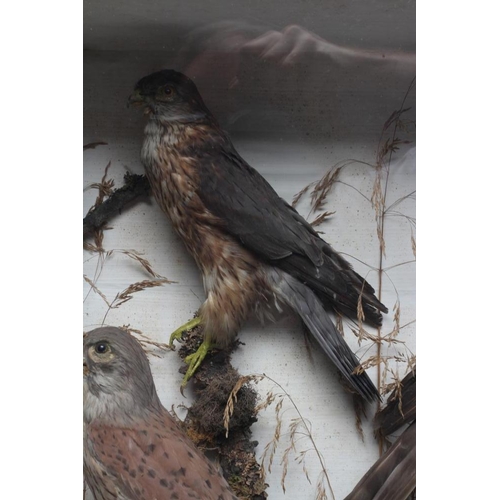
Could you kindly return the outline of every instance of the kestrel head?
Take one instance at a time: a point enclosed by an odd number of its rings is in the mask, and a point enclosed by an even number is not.
[[[101,419],[110,421],[132,419],[145,416],[148,412],[161,410],[161,404],[158,398],[147,357],[140,345],[128,332],[115,327],[102,327],[85,334],[83,342],[84,405],[84,419],[88,422],[94,419]]]
[[[129,98],[129,104],[135,104],[144,106],[145,114],[150,114],[154,117],[158,116],[167,121],[187,123],[208,119],[212,119],[212,115],[205,105],[194,83],[184,74],[171,70],[162,70],[142,78],[136,85],[133,93]]]

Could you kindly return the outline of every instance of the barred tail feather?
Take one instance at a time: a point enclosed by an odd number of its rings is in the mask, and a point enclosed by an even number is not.
[[[269,269],[267,277],[274,292],[281,301],[285,303],[298,313],[308,329],[334,364],[339,370],[350,386],[366,400],[371,401],[381,398],[370,377],[364,372],[358,376],[352,372],[359,366],[359,361],[351,350],[312,290],[293,277],[284,272]]]

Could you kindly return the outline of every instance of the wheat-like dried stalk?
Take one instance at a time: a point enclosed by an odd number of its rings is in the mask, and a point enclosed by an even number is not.
[[[108,301],[106,297],[99,289],[92,280],[85,275],[83,275],[84,280],[91,286],[91,289],[95,291],[104,301],[108,306],[109,307],[111,307],[111,305],[109,301]]]
[[[310,223],[312,227],[318,226],[324,222],[326,220],[332,215],[336,212],[332,211],[325,211],[319,215]]]
[[[269,380],[280,389],[281,393],[268,392],[264,401],[256,406],[256,414],[260,411],[266,409],[275,402],[274,410],[276,423],[272,439],[265,445],[261,460],[261,473],[265,479],[266,472],[271,473],[278,446],[282,437],[283,417],[284,410],[283,406],[286,399],[291,403],[297,413],[298,417],[291,420],[288,427],[289,445],[285,450],[280,463],[282,467],[281,485],[285,494],[286,490],[285,482],[288,471],[290,457],[294,452],[296,461],[302,465],[302,469],[308,481],[311,482],[306,466],[305,457],[308,451],[314,450],[321,466],[321,473],[318,481],[316,498],[327,498],[326,490],[328,490],[333,500],[335,498],[323,457],[320,452],[313,437],[311,423],[303,417],[290,394],[275,380],[264,374],[242,376],[235,385],[229,396],[224,413],[224,424],[226,431],[226,438],[229,427],[229,421],[233,411],[238,392],[246,383],[253,382],[257,383],[264,379]],[[303,437],[310,441],[312,448],[299,451],[296,444]]]
[[[313,184],[314,183],[311,183],[306,186],[293,197],[292,203],[292,207],[296,208],[297,205],[300,200],[305,193],[308,192],[308,191]]]
[[[131,284],[125,289],[123,291],[118,293],[112,303],[111,308],[117,308],[132,299],[134,294],[150,288],[161,286],[164,284],[170,284],[173,282],[165,278],[153,280],[145,280]]]
[[[144,254],[133,249],[131,250],[115,250],[125,255],[138,262],[147,272],[147,273],[156,278],[165,279],[164,277],[154,271],[150,263],[146,258],[142,257]]]
[[[226,431],[226,439],[229,434],[229,423],[234,411],[234,406],[237,401],[237,395],[241,388],[246,384],[252,381],[255,383],[257,383],[265,377],[258,375],[250,375],[246,376],[240,377],[231,391],[228,398],[224,412],[224,427]],[[256,408],[256,414],[258,411]]]

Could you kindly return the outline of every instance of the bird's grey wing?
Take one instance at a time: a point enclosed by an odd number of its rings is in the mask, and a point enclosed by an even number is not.
[[[325,310],[323,306],[312,290],[298,280],[287,274],[273,269],[268,271],[268,281],[272,286],[274,293],[285,303],[298,313],[309,331],[318,342],[321,347],[338,369],[348,384],[367,401],[373,401],[381,398],[377,389],[366,372],[358,374],[359,360],[351,350]]]
[[[339,312],[356,317],[359,296],[362,295],[365,317],[371,323],[380,324],[382,318],[377,310],[388,311],[375,297],[373,288],[353,270],[350,264],[333,250],[298,212],[281,198],[264,178],[244,161],[230,146],[214,150],[198,152],[198,160],[201,167],[198,171],[200,181],[197,193],[207,209],[219,219],[224,229],[236,238],[246,247],[265,260],[289,273],[309,286]]]
[[[200,453],[189,439],[178,427],[171,417],[166,413],[161,416],[155,416],[151,421],[140,423],[133,428],[127,427],[120,428],[92,423],[88,428],[93,444],[93,453],[108,475],[112,477],[123,497],[132,500],[171,498],[181,500],[216,500],[237,500],[219,471]]]
[[[235,153],[229,153],[225,147],[218,151],[201,154],[199,160],[203,166],[198,172],[200,182],[198,194],[207,208],[223,221],[226,230],[238,238],[246,246],[264,258],[270,260],[279,260],[294,254],[304,255],[315,265],[320,266],[323,261],[322,247],[324,243],[318,237],[314,230],[298,213],[279,197],[274,190],[260,174]]]

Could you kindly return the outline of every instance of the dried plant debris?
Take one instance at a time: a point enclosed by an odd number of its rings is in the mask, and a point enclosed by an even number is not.
[[[311,222],[311,226],[316,227],[314,226],[318,226],[321,224],[326,220],[332,215],[336,212],[330,211],[325,211],[319,215]]]
[[[243,500],[259,500],[267,498],[266,487],[260,465],[255,458],[255,449],[258,443],[251,440],[250,426],[256,421],[257,392],[248,384],[240,384],[237,401],[234,402],[230,423],[227,429],[225,415],[227,402],[235,386],[241,378],[238,372],[230,365],[230,354],[240,343],[236,340],[226,349],[215,349],[208,353],[204,361],[191,378],[194,389],[195,401],[187,410],[187,417],[181,425],[193,441],[202,448],[216,451],[225,476],[237,496]],[[203,340],[202,328],[198,326],[183,334],[183,344],[179,350],[179,355],[182,359],[195,352]],[[180,368],[182,374],[187,370],[187,365]]]
[[[151,263],[143,256],[144,254],[133,249],[129,250],[123,250],[118,249],[107,252],[110,256],[113,252],[120,253],[129,257],[139,263],[144,270],[150,275],[155,278],[165,279],[164,277],[153,270]]]
[[[169,280],[155,271],[148,259],[144,258],[142,253],[132,249],[128,250],[117,249],[107,250],[107,251],[102,248],[98,248],[95,246],[90,244],[83,247],[90,252],[98,254],[98,259],[93,279],[90,279],[88,276],[84,275],[84,280],[90,285],[90,289],[99,294],[106,304],[110,307],[110,303],[108,300],[97,287],[96,284],[108,259],[115,255],[124,255],[129,258],[138,263],[144,271],[151,276],[160,280],[164,280],[163,283],[176,283],[173,281]],[[88,297],[88,293],[84,300],[84,303]],[[152,288],[150,286],[145,288]]]
[[[154,341],[138,329],[130,328],[130,325],[124,325],[120,328],[134,335],[145,350],[146,353],[152,355],[156,357],[161,357],[151,349],[151,345],[152,346],[161,351],[169,351],[173,350],[172,345]]]
[[[387,272],[384,268],[383,264],[386,256],[385,227],[387,212],[391,210],[404,199],[414,196],[415,192],[406,195],[388,207],[386,202],[388,189],[391,163],[393,153],[398,150],[400,145],[410,142],[397,137],[402,115],[410,109],[405,107],[406,99],[414,84],[414,79],[410,85],[399,109],[393,112],[384,125],[379,142],[376,166],[376,176],[371,200],[376,214],[377,234],[379,242],[379,264],[378,268],[379,300],[382,287],[382,281]],[[389,357],[382,356],[382,345],[384,341],[393,346],[401,329],[400,322],[400,308],[398,300],[394,307],[394,328],[389,334],[383,336],[380,328],[378,332],[377,353],[378,363],[377,367],[378,373],[378,382],[379,390],[387,389],[386,385],[385,376],[389,369],[387,361]],[[406,357],[408,361],[407,365],[412,366],[415,361],[413,353],[408,354],[398,351],[392,357],[397,363]],[[416,253],[416,243],[414,239],[414,233],[415,219],[411,225],[411,245],[414,256]],[[392,126],[392,134],[384,140],[386,134]],[[383,374],[381,365],[385,365]]]
[[[94,205],[89,211],[83,221],[83,232],[84,236],[89,233],[101,230],[112,218],[121,213],[125,207],[129,207],[131,203],[137,201],[144,196],[149,196],[150,188],[147,178],[143,175],[132,174],[127,172],[124,177],[124,185],[120,188],[113,190],[114,181],[106,181],[106,175],[109,163],[105,175],[100,183],[91,186],[99,189],[99,195],[98,199]],[[108,197],[105,201],[103,197]]]
[[[103,203],[104,198],[110,196],[113,191],[114,183],[114,179],[108,179],[108,172],[111,166],[111,161],[109,161],[105,168],[103,176],[99,183],[93,183],[90,187],[98,190],[98,195],[95,202],[94,206],[89,210],[92,210]]]
[[[114,180],[108,180],[107,177],[108,171],[111,165],[109,161],[105,168],[101,182],[93,184],[89,187],[99,190],[94,205],[89,210],[87,217],[96,210],[105,201],[103,200],[113,192]],[[94,227],[92,232],[94,239],[94,245],[84,242],[84,248],[88,250],[102,252],[103,248],[102,244],[104,236],[103,230],[107,228],[103,225]],[[85,218],[84,220],[84,227],[83,232],[84,236],[90,233],[90,229],[86,227]]]
[[[292,207],[296,207],[301,198],[308,192],[310,192],[310,203],[311,209],[307,217],[308,220],[312,213],[318,212],[323,208],[327,198],[339,176],[343,166],[339,166],[335,166],[322,177],[319,181],[313,182],[307,185],[293,197],[292,203]],[[311,223],[312,226],[318,226],[334,213],[330,211],[323,211],[323,213],[317,216]]]
[[[108,143],[103,141],[98,141],[90,143],[89,143],[83,146],[83,151],[89,150],[90,149],[94,149],[98,146],[103,145],[108,145]]]
[[[385,438],[406,424],[410,423],[416,419],[416,366],[401,380],[396,380],[393,384],[392,392],[388,399],[386,406],[377,413],[374,421],[375,433]]]
[[[331,191],[341,172],[343,167],[341,166],[336,168],[332,169],[319,181],[315,183],[313,188],[311,192],[311,199],[312,211],[316,212],[322,209],[326,201],[327,196]]]
[[[266,398],[255,407],[255,415],[273,405],[274,405],[276,424],[273,437],[266,445],[261,459],[261,476],[263,482],[267,473],[271,473],[273,463],[280,442],[283,435],[287,435],[289,443],[283,453],[280,463],[282,467],[281,484],[283,492],[286,493],[286,478],[291,457],[302,467],[302,471],[310,484],[311,480],[306,465],[306,457],[309,452],[313,451],[320,463],[321,470],[316,483],[316,500],[327,500],[329,494],[332,499],[335,498],[323,457],[317,446],[313,435],[311,422],[304,418],[291,396],[281,384],[264,374],[241,376],[233,388],[228,399],[224,415],[224,425],[228,433],[234,413],[235,404],[240,398],[240,391],[252,382],[257,384],[264,379],[270,380],[278,389],[278,393],[271,389],[267,394]],[[291,419],[285,431],[284,429],[284,413],[289,408],[284,408],[284,404],[287,400],[295,410],[297,417]],[[304,439],[307,441],[307,448],[302,448],[298,442]]]
[[[314,183],[311,183],[306,186],[293,197],[292,204],[291,204],[293,208],[296,208],[297,205],[300,200],[304,194],[308,192],[310,188]]]
[[[133,298],[133,294],[144,290],[150,288],[161,286],[164,284],[170,284],[173,282],[165,278],[154,280],[145,280],[131,284],[125,289],[121,292],[118,293],[113,301],[110,305],[110,308],[117,308],[126,302],[127,302]]]
[[[108,307],[101,324],[104,324],[110,310],[118,308],[133,298],[133,294],[140,292],[147,289],[174,283],[166,278],[162,278],[154,280],[145,280],[131,284],[117,294],[113,300],[109,301],[106,296],[102,293],[96,285],[91,279],[84,275],[84,280],[91,286],[92,290],[98,294],[104,301]]]
[[[385,123],[381,132],[376,158],[376,176],[371,201],[376,213],[377,223],[377,235],[380,243],[381,253],[381,260],[385,255],[384,225],[386,212],[392,207],[386,207],[386,199],[391,162],[393,153],[397,151],[402,144],[407,144],[411,141],[401,139],[396,136],[402,122],[401,116],[410,109],[404,107],[408,95],[414,85],[415,79],[413,79],[402,101],[400,108],[392,113]],[[392,134],[386,138],[386,134],[393,125]],[[381,270],[383,265],[380,265]]]

